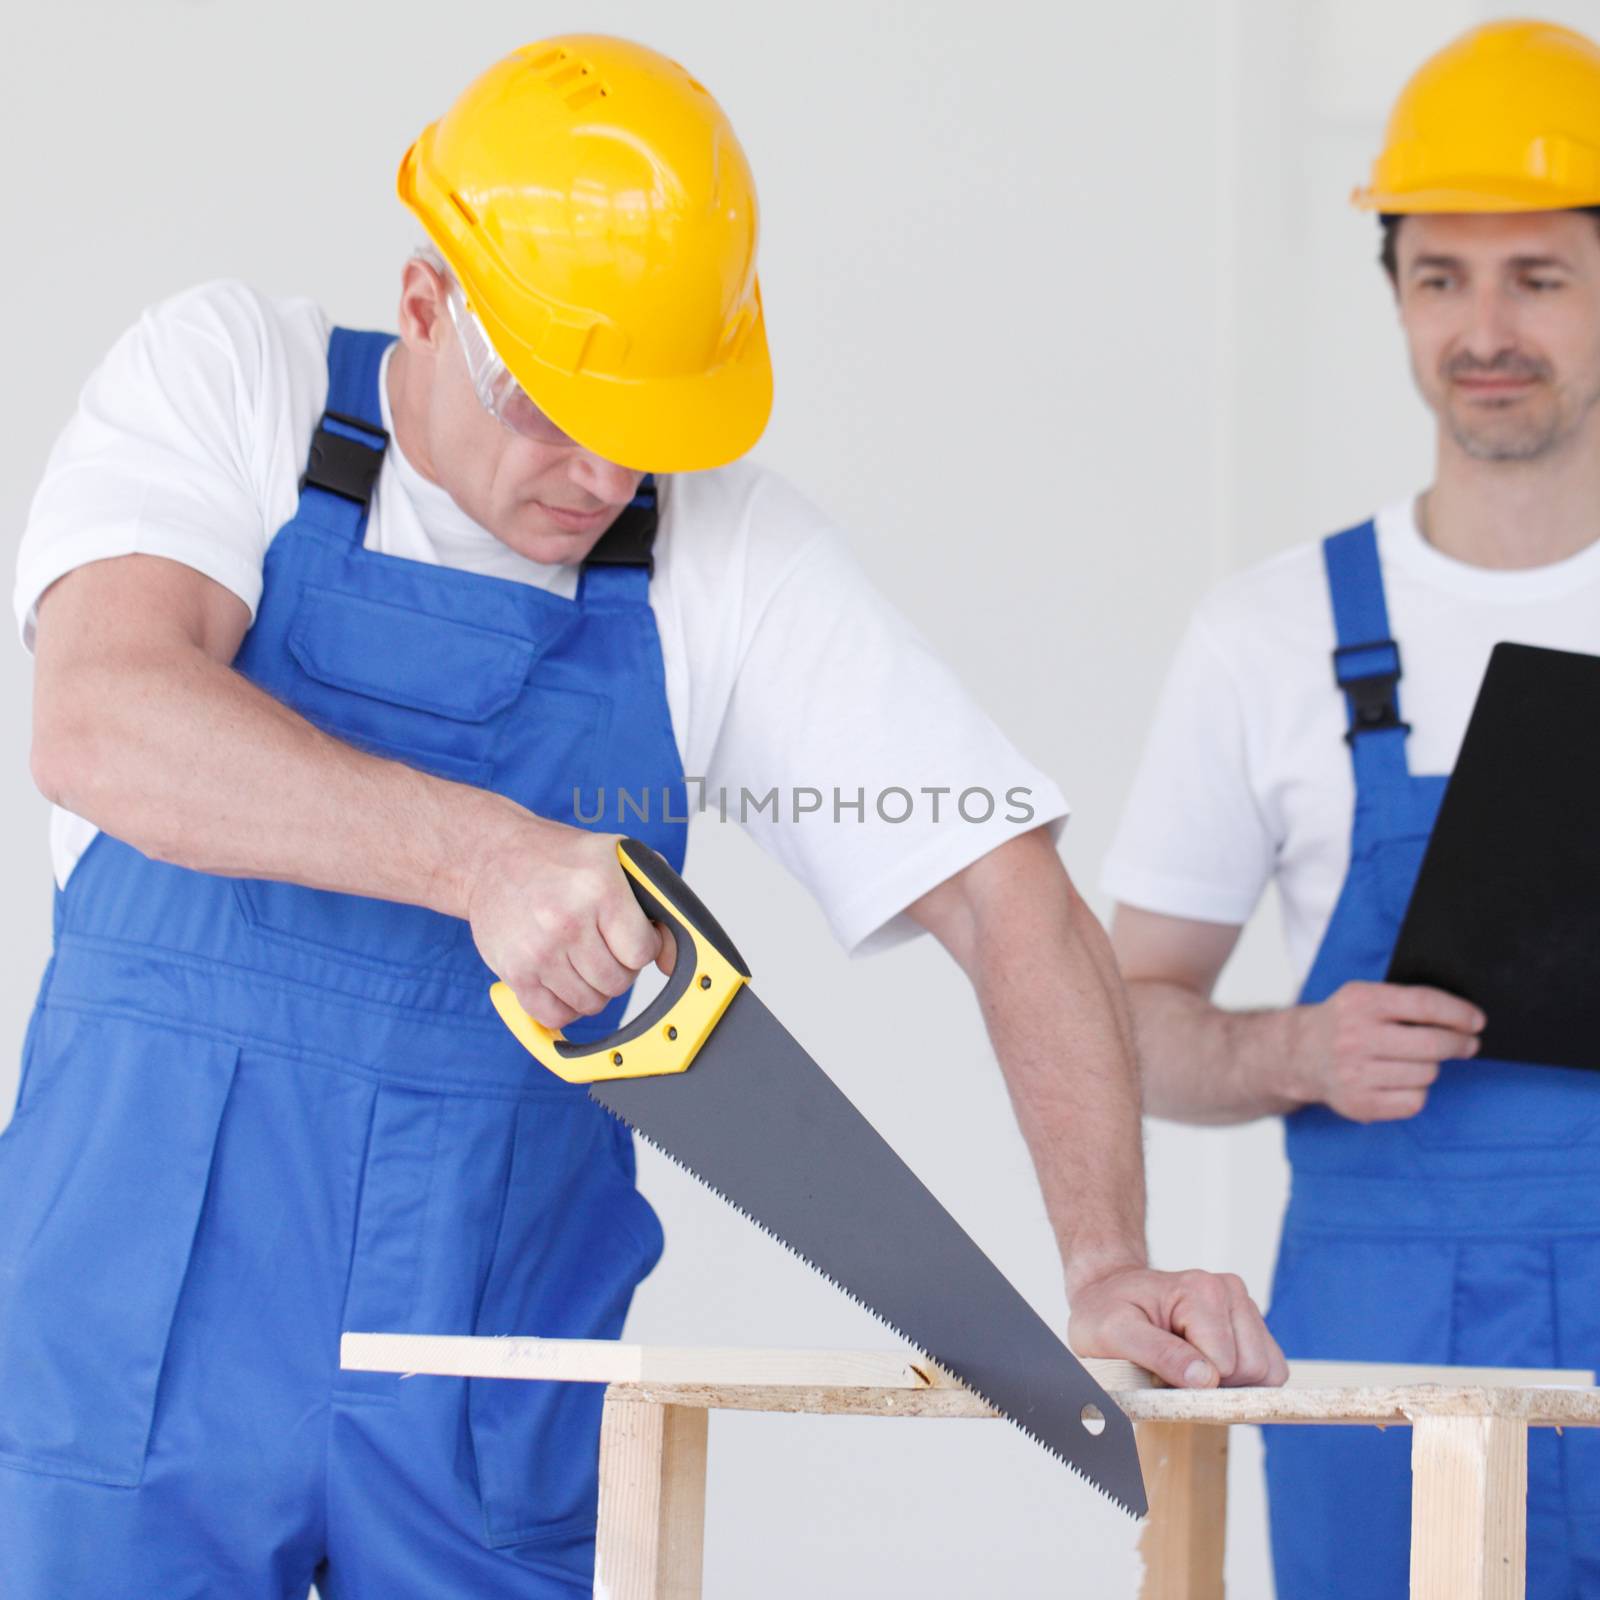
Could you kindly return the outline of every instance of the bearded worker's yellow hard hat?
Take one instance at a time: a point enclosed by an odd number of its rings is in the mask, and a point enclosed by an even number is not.
[[[694,470],[723,465],[746,452],[762,434],[771,409],[772,377],[756,269],[758,206],[749,165],[726,116],[706,89],[678,64],[644,46],[604,36],[570,35],[524,46],[488,70],[406,151],[397,187],[456,276],[499,357],[538,408],[582,446],[615,463],[656,473]]]
[[[1481,26],[1465,34],[1427,61],[1405,86],[1395,106],[1368,186],[1353,193],[1355,205],[1386,213],[1531,211],[1600,206],[1600,45],[1571,29],[1538,21],[1506,21]]]

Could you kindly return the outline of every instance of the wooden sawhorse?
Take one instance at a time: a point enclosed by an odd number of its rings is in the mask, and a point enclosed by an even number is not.
[[[1228,1427],[1237,1423],[1408,1426],[1413,1429],[1412,1600],[1524,1600],[1528,1427],[1600,1426],[1600,1396],[1591,1373],[1297,1363],[1284,1389],[1166,1390],[1126,1362],[1085,1362],[1135,1422],[1151,1511],[1140,1542],[1146,1568],[1140,1600],[1222,1600]],[[894,1353],[662,1348],[584,1341],[352,1333],[343,1338],[343,1366],[362,1370],[608,1383],[601,1443],[596,1593],[610,1600],[700,1600],[708,1418],[714,1409],[904,1417],[993,1417],[989,1406],[921,1359]]]

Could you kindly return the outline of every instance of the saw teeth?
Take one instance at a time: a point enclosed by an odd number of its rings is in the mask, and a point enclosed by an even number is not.
[[[777,1244],[928,1361],[967,1389],[1080,1480],[1135,1520],[1141,1520],[1121,1498],[1094,1480],[1087,1473],[976,1386],[951,1371],[925,1347],[802,1252],[789,1243],[703,1175],[602,1102],[594,1102],[643,1141]]]

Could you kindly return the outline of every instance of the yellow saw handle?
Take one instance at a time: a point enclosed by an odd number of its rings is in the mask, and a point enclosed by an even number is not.
[[[569,1083],[582,1084],[605,1080],[685,1072],[735,994],[750,976],[747,965],[718,923],[685,882],[657,852],[639,840],[626,837],[618,842],[618,858],[639,906],[652,921],[667,924],[677,945],[674,969],[665,987],[639,1016],[605,1039],[583,1043],[570,1041],[531,1018],[503,980],[490,989],[490,1000],[512,1033],[541,1064]]]

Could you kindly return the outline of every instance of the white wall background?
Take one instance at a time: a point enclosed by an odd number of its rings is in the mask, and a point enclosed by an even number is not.
[[[214,275],[319,298],[343,321],[387,325],[412,226],[391,192],[398,155],[476,71],[518,42],[576,27],[633,34],[687,61],[727,106],[751,154],[764,200],[764,284],[778,375],[777,412],[760,451],[852,529],[861,560],[953,662],[1020,745],[1061,780],[1078,808],[1063,850],[1078,881],[1092,888],[1171,648],[1195,598],[1220,574],[1356,518],[1426,478],[1429,423],[1410,392],[1368,220],[1348,210],[1395,90],[1422,56],[1493,10],[1468,0],[1147,0],[1141,7],[938,0],[758,7],[733,0],[356,4],[219,0],[60,0],[12,15],[0,71],[0,142],[7,159],[7,381],[0,390],[0,519],[15,542],[48,448],[90,366],[149,300]],[[713,1422],[706,1593],[714,1600],[827,1596],[1132,1595],[1135,1528],[1002,1425],[722,1416]],[[1040,1202],[970,995],[953,967],[928,944],[849,964],[798,891],[733,828],[704,822],[691,850],[691,878],[739,939],[771,1004],[1046,1316],[1064,1319],[1063,1295]],[[645,1156],[642,1180],[667,1222],[670,1252],[637,1301],[633,1336],[681,1342],[884,1345],[882,1330],[662,1161]],[[1265,1294],[1284,1179],[1276,1129],[1207,1132],[1151,1127],[1151,1238],[1158,1265],[1232,1267]],[[48,945],[50,879],[43,806],[26,772],[29,666],[19,648],[0,658],[0,802],[7,892],[0,924],[0,1108],[11,1104],[20,1034]],[[1256,1440],[1236,1431],[1229,1590],[1269,1596]],[[1233,1003],[1277,1003],[1288,984],[1269,910],[1223,981]],[[1600,0],[1541,0],[1545,14],[1600,32]]]

